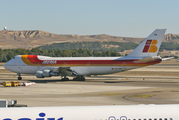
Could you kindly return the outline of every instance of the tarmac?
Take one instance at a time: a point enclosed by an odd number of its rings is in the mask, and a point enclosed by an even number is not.
[[[28,105],[29,107],[34,106],[85,106],[108,105],[125,105],[148,104],[179,104],[179,66],[178,62],[174,61],[167,61],[160,64],[136,69],[120,73],[105,75],[94,76],[90,77],[86,77],[86,81],[60,81],[61,77],[55,77],[40,79],[33,76],[26,75],[22,76],[23,80],[20,81],[31,82],[35,82],[36,85],[25,87],[26,86],[12,87],[4,87],[0,85],[0,99],[13,99],[18,100],[18,104]],[[0,82],[5,81],[17,81],[17,75],[4,69],[1,63],[0,70]],[[72,77],[69,78],[72,79]]]

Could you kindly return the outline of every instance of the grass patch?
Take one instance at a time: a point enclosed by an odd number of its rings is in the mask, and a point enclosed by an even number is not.
[[[101,94],[104,95],[123,95],[120,93],[103,93],[105,94]]]
[[[179,92],[179,91],[170,91],[173,92]]]
[[[138,97],[143,98],[147,98],[155,96],[156,95],[144,94],[138,94],[130,97]]]

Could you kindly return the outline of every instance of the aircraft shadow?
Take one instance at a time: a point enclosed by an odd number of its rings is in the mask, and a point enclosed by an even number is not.
[[[27,81],[38,83],[44,83],[57,82],[64,82],[66,81],[56,80],[29,80]]]

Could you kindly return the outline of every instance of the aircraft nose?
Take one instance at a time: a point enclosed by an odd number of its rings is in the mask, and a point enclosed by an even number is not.
[[[8,66],[8,62],[3,65],[5,69],[9,70],[11,68]]]
[[[6,70],[7,68],[7,64],[6,62],[3,66]]]

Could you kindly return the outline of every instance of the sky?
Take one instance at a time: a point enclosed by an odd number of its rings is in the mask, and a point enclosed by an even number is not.
[[[0,31],[6,26],[10,30],[18,31],[23,30],[39,30],[46,31],[51,33],[60,34],[66,34],[89,35],[106,34],[115,36],[130,37],[146,37],[156,29],[167,29],[166,33],[179,34],[179,0],[0,0]]]

